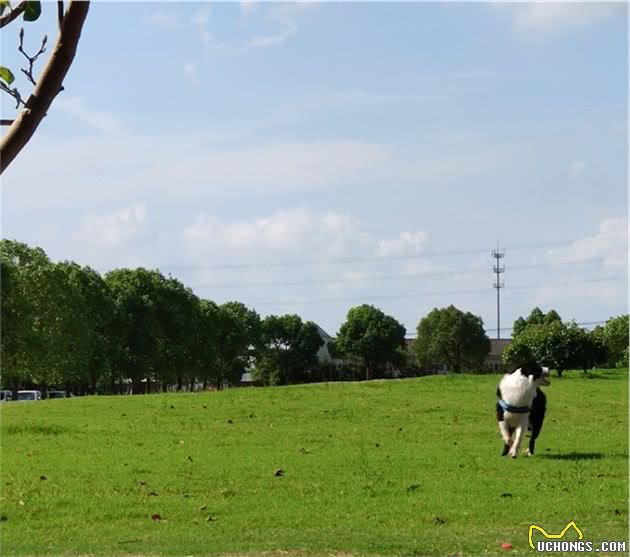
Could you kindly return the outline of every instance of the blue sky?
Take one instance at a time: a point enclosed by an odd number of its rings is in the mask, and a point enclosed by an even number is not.
[[[74,64],[59,97],[31,143],[2,177],[3,236],[43,247],[53,259],[72,259],[105,272],[115,267],[142,265],[176,275],[200,296],[218,301],[239,299],[262,313],[297,313],[334,334],[352,305],[371,302],[403,322],[411,336],[420,318],[433,308],[452,304],[482,316],[492,337],[496,326],[496,302],[490,253],[498,238],[506,251],[502,296],[502,327],[538,305],[580,322],[598,321],[627,311],[627,92],[627,9],[623,4],[483,3],[307,3],[96,3],[92,5]],[[26,44],[36,47],[43,32],[55,37],[55,9],[48,3],[41,21],[27,27]],[[18,67],[14,27],[2,33],[2,64]],[[14,114],[10,99],[2,98],[3,118]]]

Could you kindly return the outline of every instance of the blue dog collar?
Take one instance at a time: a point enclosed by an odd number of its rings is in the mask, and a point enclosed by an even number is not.
[[[505,411],[513,413],[526,413],[530,412],[531,409],[528,407],[519,407],[510,405],[510,404],[503,400],[499,400],[498,402],[501,407]]]

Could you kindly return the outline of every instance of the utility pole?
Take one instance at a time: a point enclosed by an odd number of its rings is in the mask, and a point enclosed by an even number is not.
[[[500,281],[500,274],[505,272],[505,267],[500,265],[500,260],[505,257],[505,252],[499,249],[499,240],[497,236],[497,248],[491,252],[492,256],[496,261],[496,263],[493,268],[494,272],[496,275],[496,281],[493,285],[497,292],[497,338],[501,339],[500,316],[500,289],[504,287],[504,283]]]

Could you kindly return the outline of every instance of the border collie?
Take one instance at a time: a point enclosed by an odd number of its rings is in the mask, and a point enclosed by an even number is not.
[[[510,373],[504,375],[496,391],[497,396],[496,413],[499,429],[504,442],[502,456],[509,454],[512,458],[516,458],[525,432],[529,427],[532,431],[528,449],[525,451],[531,457],[534,453],[536,440],[541,430],[545,415],[546,407],[546,397],[539,387],[550,385],[549,376],[549,369],[534,363],[528,363]]]

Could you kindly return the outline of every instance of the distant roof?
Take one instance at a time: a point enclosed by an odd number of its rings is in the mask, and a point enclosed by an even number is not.
[[[332,337],[327,333],[318,325],[315,323],[316,326],[321,337],[325,340],[332,340]]]
[[[512,341],[512,339],[490,339],[491,345],[489,356],[501,356],[504,350]]]

